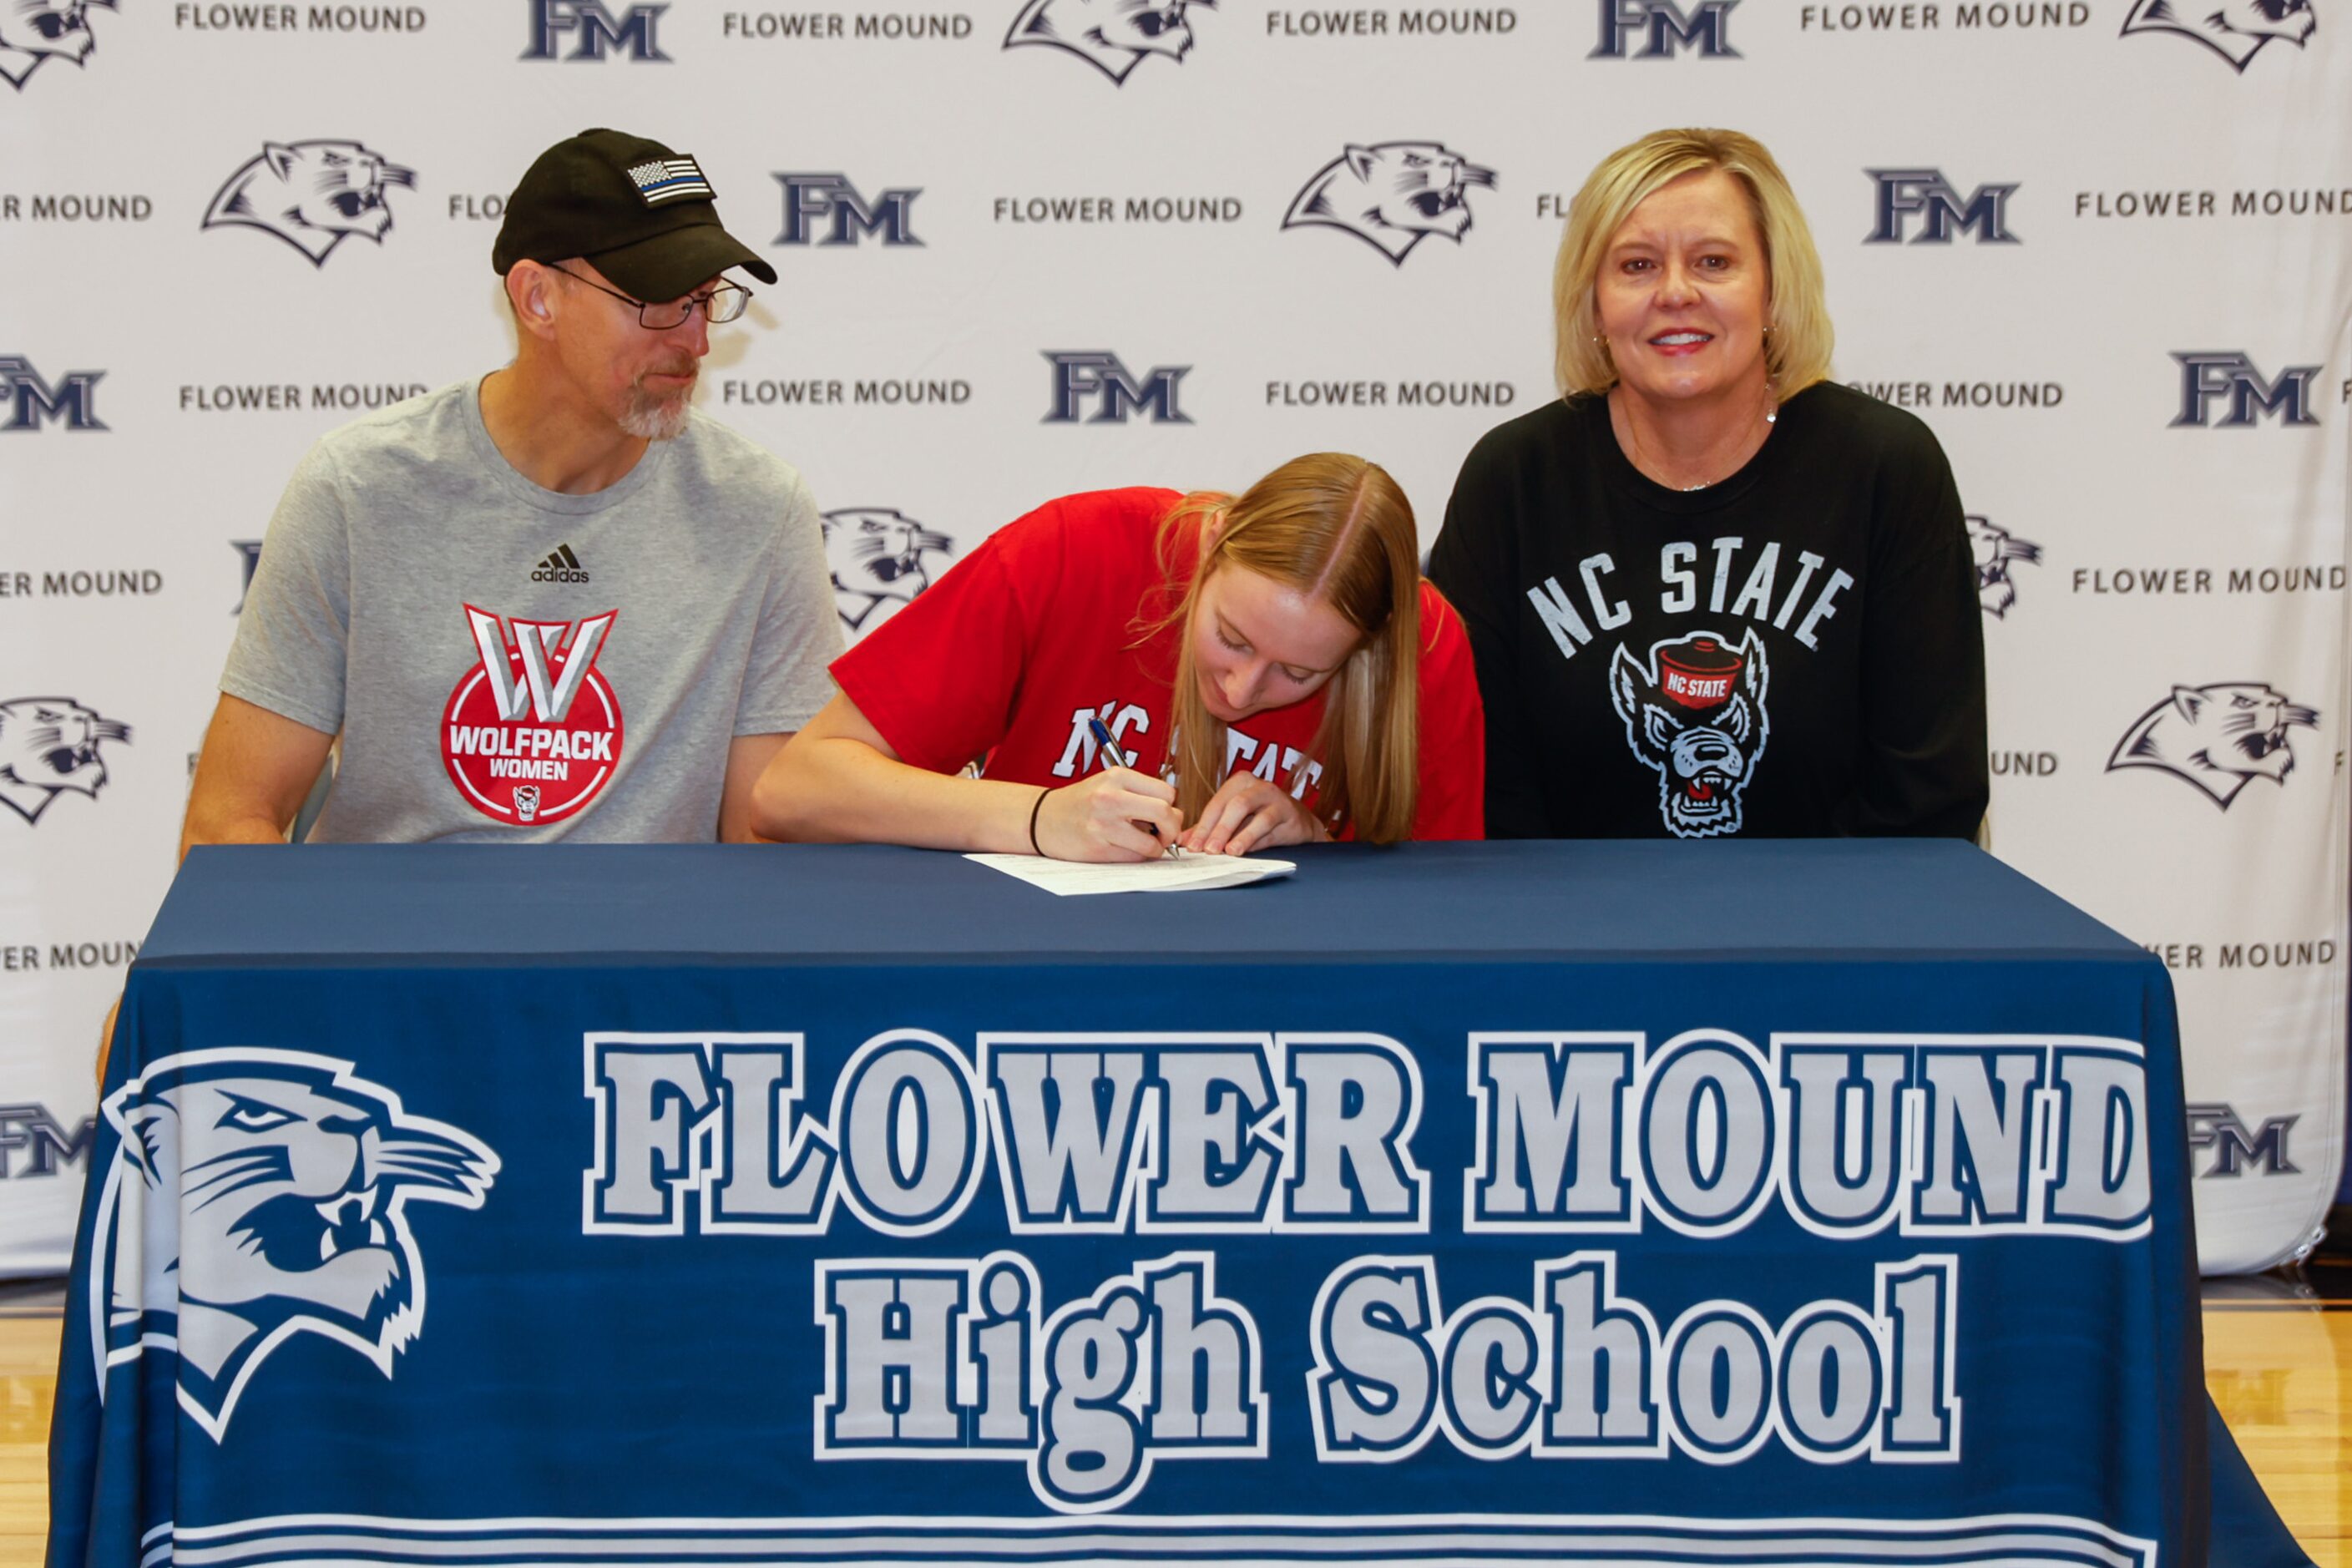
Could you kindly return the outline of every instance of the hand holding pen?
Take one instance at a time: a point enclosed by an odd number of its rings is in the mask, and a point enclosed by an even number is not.
[[[1111,768],[1134,773],[1139,781],[1149,777],[1135,772],[1132,757],[1122,751],[1104,721],[1098,716],[1088,718],[1088,728],[1100,754]],[[1138,818],[1133,825],[1150,834],[1160,846],[1155,854],[1164,854],[1171,851],[1181,825],[1181,814],[1171,814],[1172,823],[1168,832],[1163,832],[1156,820]],[[1172,805],[1175,790],[1166,780],[1148,781],[1164,786]]]
[[[1108,769],[1065,787],[1043,791],[1033,806],[1032,846],[1038,853],[1060,859],[1099,862],[1144,860],[1160,857],[1176,840],[1183,823],[1175,805],[1176,788],[1165,780],[1136,771],[1098,718],[1089,727]]]

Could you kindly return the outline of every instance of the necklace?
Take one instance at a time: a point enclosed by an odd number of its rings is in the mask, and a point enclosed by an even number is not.
[[[1619,420],[1622,420],[1624,444],[1631,448],[1630,455],[1637,470],[1648,475],[1654,471],[1640,443],[1632,416],[1612,402],[1611,408],[1612,426]],[[1762,423],[1767,436],[1777,421],[1777,402],[1770,399],[1769,394]],[[1707,489],[1716,481],[1703,481],[1675,487],[1684,494]],[[1756,447],[1749,450],[1731,470],[1736,473],[1761,447],[1763,437],[1759,436]]]
[[[1768,405],[1764,419],[1768,431],[1777,421],[1777,404]],[[1684,494],[1706,489],[1709,487],[1710,481],[1702,481],[1680,487]]]

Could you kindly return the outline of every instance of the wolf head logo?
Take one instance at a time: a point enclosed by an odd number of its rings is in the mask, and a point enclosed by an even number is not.
[[[320,267],[344,238],[356,234],[379,243],[394,224],[385,192],[393,185],[414,187],[415,171],[393,164],[358,142],[323,140],[266,144],[262,153],[240,167],[214,196],[201,227],[247,226],[275,235]]]
[[[1475,165],[1437,142],[1400,142],[1350,146],[1315,174],[1295,198],[1282,226],[1285,229],[1318,224],[1336,227],[1360,237],[1398,266],[1423,238],[1436,233],[1457,242],[1473,223],[1466,199],[1470,186],[1495,186],[1495,171]]]
[[[2308,0],[2137,0],[2121,30],[2124,37],[2139,32],[2170,32],[2187,37],[2211,48],[2242,73],[2255,54],[2273,39],[2284,39],[2301,48],[2315,29],[2315,16]]]
[[[2039,564],[2042,552],[2041,545],[2016,537],[1979,516],[1969,515],[1966,521],[1973,555],[1981,607],[1986,613],[2002,618],[2018,596],[2009,571],[2013,563]]]
[[[847,628],[856,632],[880,609],[883,617],[916,596],[930,584],[933,570],[925,556],[952,550],[952,538],[928,529],[893,509],[860,508],[824,512],[821,521],[837,607]]]
[[[24,698],[0,701],[0,800],[33,824],[61,793],[70,790],[94,797],[108,780],[107,764],[99,748],[106,742],[130,742],[130,726],[103,717],[71,698]]]
[[[1765,749],[1769,727],[1765,705],[1769,671],[1763,646],[1751,627],[1737,648],[1717,634],[1703,631],[1654,645],[1646,668],[1619,645],[1609,669],[1612,698],[1635,756],[1660,775],[1662,819],[1670,833],[1691,839],[1736,833],[1743,823],[1743,794]]]
[[[117,0],[0,0],[0,78],[20,89],[35,69],[51,58],[62,58],[80,66],[95,48],[95,37],[89,26],[89,11],[95,6],[116,9]]]
[[[2252,780],[2262,776],[2282,784],[2294,764],[2288,731],[2294,726],[2315,728],[2320,718],[2315,709],[2292,704],[2284,694],[2260,681],[2173,688],[2170,697],[2140,715],[2118,742],[2105,771],[2141,766],[2161,769],[2196,786],[2225,811]]]
[[[422,1261],[404,1210],[412,1200],[478,1208],[500,1164],[494,1152],[467,1132],[405,1113],[394,1092],[352,1074],[351,1063],[304,1053],[255,1047],[197,1051],[163,1058],[108,1097],[101,1109],[118,1141],[106,1173],[91,1258],[91,1334],[110,1364],[137,1358],[151,1343],[177,1349],[180,1405],[218,1441],[246,1385],[273,1349],[296,1333],[315,1332],[357,1350],[390,1377],[396,1354],[422,1327],[426,1298]]]
[[[1148,56],[1160,55],[1180,63],[1194,43],[1187,15],[1192,6],[1213,7],[1216,0],[1027,0],[1008,32],[1003,47],[1039,45],[1063,49],[1084,58],[1119,85]]]

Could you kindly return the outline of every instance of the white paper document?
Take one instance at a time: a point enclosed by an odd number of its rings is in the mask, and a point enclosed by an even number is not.
[[[1296,868],[1295,863],[1277,859],[1194,853],[1180,849],[1160,858],[1133,863],[1102,864],[1066,861],[1018,854],[968,854],[965,858],[1015,878],[1059,896],[1125,892],[1166,892],[1229,888],[1290,875]]]

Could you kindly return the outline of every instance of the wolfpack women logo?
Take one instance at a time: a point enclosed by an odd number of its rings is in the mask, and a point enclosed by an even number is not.
[[[1435,233],[1458,242],[1473,223],[1465,197],[1471,185],[1495,186],[1495,171],[1472,164],[1438,142],[1398,142],[1350,147],[1316,174],[1296,197],[1282,225],[1284,228],[1319,225],[1339,228],[1365,241],[1398,266],[1422,239]]]
[[[276,236],[320,267],[344,238],[356,234],[379,243],[394,223],[385,195],[389,185],[415,186],[415,171],[393,164],[356,142],[322,140],[266,144],[262,153],[240,167],[214,196],[201,227],[248,226]]]
[[[426,1300],[422,1259],[404,1210],[411,1200],[479,1208],[500,1163],[488,1145],[455,1127],[404,1113],[395,1093],[351,1073],[352,1063],[285,1049],[204,1050],[163,1058],[107,1098],[101,1111],[119,1141],[105,1173],[90,1252],[90,1337],[108,1366],[138,1360],[149,1347],[177,1351],[180,1405],[218,1442],[247,1383],[273,1350],[298,1332],[318,1333],[358,1351],[391,1377],[396,1355],[422,1328]]]
[[[1737,648],[1715,632],[1699,632],[1653,645],[1646,668],[1619,646],[1610,669],[1611,694],[1635,756],[1660,775],[1662,820],[1675,837],[1689,838],[1738,833],[1742,826],[1744,791],[1764,751],[1769,730],[1765,700],[1769,674],[1763,646],[1752,627]]]
[[[2242,72],[2254,55],[2273,39],[2284,39],[2301,48],[2315,29],[2315,16],[2308,0],[2137,0],[2122,28],[2123,37],[2140,32],[2168,32],[2181,35],[2206,46]]]
[[[131,729],[121,721],[107,719],[71,698],[23,698],[0,701],[0,803],[11,807],[29,824],[35,824],[62,792],[74,791],[95,798],[108,780],[107,765],[99,748],[108,741],[130,743]]]
[[[465,609],[480,659],[458,683],[446,708],[441,729],[442,759],[461,795],[486,816],[520,826],[559,821],[584,808],[614,773],[623,750],[621,705],[594,662],[618,616],[613,610],[575,622],[510,621],[502,632],[499,617],[467,605]]]
[[[900,514],[896,509],[857,508],[824,512],[821,521],[837,608],[847,631],[861,630],[871,618],[877,624],[929,586],[935,568],[927,558],[951,551],[953,540]]]
[[[95,37],[89,26],[88,12],[93,5],[114,9],[118,0],[16,0],[0,6],[0,78],[19,89],[34,71],[51,58],[62,58],[81,66],[95,47]]]
[[[1035,44],[1063,49],[1086,60],[1119,85],[1148,56],[1160,55],[1180,64],[1194,42],[1186,14],[1191,5],[1213,5],[1215,0],[1027,0],[1006,36],[1004,49]]]
[[[2197,787],[2225,812],[2252,780],[2261,776],[2281,785],[2294,765],[2288,731],[2294,726],[2316,728],[2320,717],[2315,709],[2297,705],[2263,682],[2243,682],[2174,688],[2170,697],[2140,715],[2119,742],[2105,771],[2147,766],[2164,771]]]

